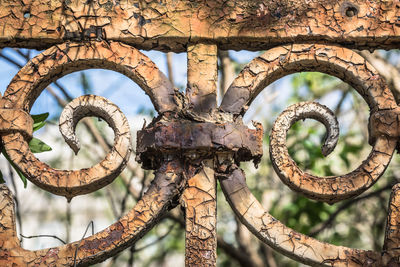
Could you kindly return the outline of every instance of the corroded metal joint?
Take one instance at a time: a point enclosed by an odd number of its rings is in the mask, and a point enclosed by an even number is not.
[[[262,156],[262,143],[263,129],[261,123],[255,123],[255,129],[250,129],[246,126],[240,123],[220,123],[184,121],[163,122],[159,121],[137,132],[137,155],[136,160],[142,164],[143,168],[148,169],[153,169],[157,168],[163,159],[162,155],[173,154],[185,157],[190,160],[194,160],[198,157],[207,158],[211,158],[217,153],[232,153],[236,161],[248,161],[252,160],[257,164]]]
[[[372,112],[370,117],[368,126],[369,134],[369,142],[371,145],[375,143],[375,141],[379,136],[383,136],[395,139],[399,139],[400,135],[400,107],[397,107],[393,109],[381,110]]]

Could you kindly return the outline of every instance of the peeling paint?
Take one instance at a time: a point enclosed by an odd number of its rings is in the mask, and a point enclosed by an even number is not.
[[[369,142],[373,146],[370,155],[357,169],[346,175],[331,177],[317,177],[302,171],[289,156],[286,146],[286,132],[295,120],[313,117],[325,124],[329,134],[322,151],[327,155],[334,149],[339,131],[336,119],[327,108],[316,103],[299,103],[283,111],[276,121],[271,134],[270,153],[274,168],[284,183],[294,190],[310,198],[332,203],[361,194],[376,182],[386,169],[396,148],[400,148],[400,110],[384,81],[369,63],[349,48],[374,50],[398,48],[400,41],[400,6],[398,1],[337,1],[295,0],[218,1],[166,0],[159,1],[115,0],[67,1],[33,0],[23,2],[15,0],[0,1],[0,47],[50,48],[30,61],[12,80],[0,102],[0,135],[10,158],[33,183],[46,190],[69,198],[94,191],[108,184],[122,171],[131,152],[129,130],[125,117],[114,104],[99,96],[82,96],[67,105],[60,119],[61,132],[75,152],[80,150],[73,130],[80,117],[95,115],[104,118],[116,133],[114,148],[106,159],[91,168],[77,171],[56,170],[41,162],[30,152],[28,142],[32,135],[32,121],[28,112],[41,91],[53,81],[71,72],[96,67],[118,71],[135,81],[149,96],[159,115],[151,124],[138,132],[137,157],[143,168],[155,169],[155,178],[144,196],[130,212],[111,226],[79,242],[45,250],[29,251],[22,249],[16,236],[13,198],[7,186],[0,184],[0,266],[71,266],[75,264],[85,266],[100,262],[131,246],[155,225],[161,217],[179,201],[185,212],[186,230],[186,251],[185,262],[187,266],[216,266],[216,177],[218,177],[226,197],[239,219],[263,242],[299,262],[317,266],[399,266],[399,185],[393,187],[383,250],[379,252],[348,248],[324,243],[301,234],[285,226],[263,209],[247,187],[244,173],[238,166],[241,161],[252,160],[257,164],[262,155],[262,124],[254,123],[255,130],[243,126],[242,117],[258,94],[268,85],[285,75],[302,71],[319,71],[333,75],[351,84],[370,106]],[[217,108],[218,49],[255,50],[269,50],[249,63],[238,75],[223,98],[221,105]],[[172,52],[188,52],[188,81],[186,95],[181,94],[148,58],[136,49],[158,50]]]

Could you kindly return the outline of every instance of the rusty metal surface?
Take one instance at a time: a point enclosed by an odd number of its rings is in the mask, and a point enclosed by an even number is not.
[[[87,69],[98,68],[113,70],[127,76],[139,85],[149,96],[156,110],[161,113],[168,111],[173,111],[177,109],[177,105],[175,97],[175,90],[168,79],[149,58],[133,47],[121,43],[101,41],[99,42],[73,43],[69,42],[55,46],[43,52],[34,58],[23,68],[18,73],[10,83],[1,101],[1,107],[8,109],[13,107],[25,110],[27,113],[36,99],[45,87],[55,80],[73,72]]]
[[[216,107],[217,93],[217,78],[218,74],[217,59],[217,46],[213,44],[195,43],[197,44],[189,44],[187,51],[188,63],[188,82],[186,92],[190,105],[190,109],[197,113],[201,112],[205,113],[209,112]]]
[[[35,100],[46,86],[56,79],[74,71],[91,68],[98,66],[120,72],[131,78],[141,86],[150,97],[157,111],[162,112],[177,109],[174,97],[175,92],[169,81],[148,58],[135,49],[118,43],[97,42],[89,44],[79,44],[69,43],[48,49],[30,61],[27,66],[21,69],[9,85],[0,103],[3,109],[21,110],[21,112],[29,112]],[[130,155],[129,126],[125,122],[122,127],[113,129],[118,132],[114,148],[108,154],[103,161],[88,169],[75,171],[57,170],[38,160],[30,150],[26,138],[18,132],[11,131],[3,135],[3,142],[9,156],[31,181],[40,187],[53,193],[71,198],[77,195],[92,192],[113,181],[124,168]],[[70,112],[72,105],[86,105],[88,110],[84,116],[90,116],[90,107],[95,105],[106,108],[105,101],[95,97],[89,101],[77,100],[78,103],[67,106],[65,111],[71,120],[79,120],[83,116]],[[116,106],[112,109],[119,112],[104,114],[113,110],[100,112],[98,108],[96,115],[107,119],[111,125],[117,121],[121,122],[126,120],[122,114]],[[61,124],[67,118],[62,118]]]
[[[400,40],[399,2],[394,0],[387,1],[343,0],[334,1],[298,0],[292,1],[280,0],[268,1],[264,0],[248,1],[233,0],[228,2],[220,0],[212,1],[176,1],[172,0],[152,1],[127,0],[121,1],[102,1],[98,0],[86,2],[75,0],[68,1],[38,0],[22,1],[14,0],[0,1],[0,47],[9,46],[38,48],[43,49],[66,41],[105,40],[120,41],[144,49],[156,49],[166,51],[185,52],[188,42],[209,41],[217,43],[221,49],[239,49],[262,50],[284,43],[303,42],[338,44],[354,48],[398,48]]]
[[[4,185],[0,185],[0,216],[0,225],[4,225],[4,229],[0,233],[0,241],[3,245],[1,248],[0,266],[74,266],[75,262],[79,266],[86,266],[103,261],[122,250],[132,245],[137,241],[155,225],[165,212],[173,207],[177,204],[170,200],[181,194],[186,181],[183,177],[183,168],[181,162],[175,160],[167,161],[155,172],[155,177],[146,193],[138,202],[132,210],[124,216],[117,222],[92,236],[86,238],[80,241],[53,248],[34,251],[25,250],[21,248],[16,234],[15,223],[14,207],[12,198],[8,188]]]
[[[333,203],[360,194],[374,184],[384,172],[392,157],[398,140],[394,129],[387,132],[387,128],[392,128],[397,118],[384,116],[384,120],[379,120],[378,114],[396,114],[397,105],[391,92],[373,67],[360,56],[351,50],[335,46],[297,44],[273,48],[250,62],[241,72],[231,85],[225,95],[220,108],[223,111],[239,115],[243,115],[256,96],[268,85],[285,75],[301,71],[319,71],[336,76],[351,85],[365,100],[370,108],[372,116],[370,142],[373,147],[367,159],[351,173],[335,177],[318,177],[302,171],[290,157],[285,144],[286,140],[286,132],[296,120],[308,118],[324,119],[330,113],[325,111],[321,114],[317,112],[311,113],[312,104],[308,103],[298,104],[287,109],[276,120],[270,136],[270,155],[274,168],[282,181],[294,190],[303,194],[310,198]]]
[[[28,139],[32,138],[33,130],[33,120],[30,115],[26,112],[20,109],[0,109],[0,132],[6,133],[11,132],[20,132],[24,137]]]
[[[165,122],[157,122],[137,132],[137,146],[136,151],[138,155],[137,160],[142,163],[142,167],[152,169],[156,167],[159,163],[157,159],[160,154],[180,154],[185,155],[190,158],[194,155],[198,155],[204,157],[212,157],[216,152],[221,153],[233,153],[237,161],[247,161],[252,160],[257,164],[262,156],[262,142],[263,130],[261,124],[257,124],[257,129],[250,129],[245,125],[237,123],[229,123],[219,124],[206,122],[202,123],[182,119],[177,121]]]
[[[186,251],[185,262],[187,266],[216,266],[216,177],[218,177],[226,197],[238,217],[258,238],[278,251],[302,263],[319,266],[399,266],[399,258],[399,185],[394,186],[391,198],[383,251],[368,251],[327,244],[296,232],[273,218],[254,197],[246,185],[245,174],[238,166],[240,161],[251,160],[257,163],[262,155],[263,129],[258,123],[253,131],[242,124],[242,117],[258,94],[269,84],[288,74],[304,71],[319,71],[338,77],[352,86],[364,99],[370,108],[369,139],[372,149],[367,159],[357,168],[348,174],[331,177],[317,177],[301,170],[290,157],[286,145],[286,133],[296,120],[308,118],[319,120],[328,129],[328,137],[321,150],[325,156],[334,149],[339,131],[336,119],[330,110],[316,103],[308,102],[296,104],[283,111],[276,121],[270,136],[270,155],[275,170],[284,183],[294,190],[310,198],[331,203],[361,194],[376,182],[385,171],[399,142],[400,132],[400,109],[385,82],[373,67],[358,54],[347,48],[388,49],[400,47],[400,5],[398,1],[260,1],[169,1],[106,1],[0,0],[0,47],[50,48],[30,61],[12,80],[0,102],[0,136],[11,159],[31,181],[43,189],[69,198],[94,191],[110,183],[123,169],[131,153],[129,127],[124,116],[114,104],[99,96],[82,96],[67,105],[60,119],[60,129],[66,141],[76,153],[80,146],[74,134],[74,127],[82,117],[94,115],[105,119],[116,133],[113,148],[103,161],[87,170],[67,171],[53,169],[36,158],[29,149],[28,142],[32,136],[32,120],[28,114],[35,100],[47,85],[68,73],[89,68],[102,68],[117,71],[129,77],[148,94],[158,114],[151,124],[138,132],[137,157],[143,168],[154,169],[156,175],[145,195],[130,212],[108,228],[79,242],[44,250],[28,251],[21,248],[16,234],[13,199],[7,186],[0,184],[0,265],[33,266],[84,266],[100,262],[133,244],[154,226],[169,208],[181,204],[185,211],[186,233]],[[218,49],[261,50],[269,49],[244,67],[223,97],[221,105],[217,107]],[[188,52],[188,82],[185,96],[177,90],[155,64],[137,49],[153,49],[171,52]]]
[[[397,139],[393,138],[388,138],[382,135],[378,137],[371,152],[367,158],[362,164],[353,171],[347,174],[338,176],[320,177],[310,174],[301,170],[291,158],[286,145],[286,133],[294,122],[306,118],[313,118],[319,120],[323,120],[330,113],[333,114],[329,109],[329,113],[326,110],[322,112],[314,109],[315,103],[308,102],[293,105],[280,114],[275,123],[270,136],[270,155],[273,167],[282,181],[295,191],[299,192],[312,199],[326,202],[331,204],[360,194],[374,184],[380,178],[390,161],[396,147]],[[334,138],[337,143],[338,134]],[[325,143],[321,149],[324,152]]]
[[[390,110],[395,109],[397,105],[392,94],[383,80],[373,66],[357,53],[344,47],[315,44],[294,44],[275,47],[257,57],[247,64],[235,79],[228,89],[221,103],[220,109],[224,111],[239,115],[243,115],[246,111],[248,107],[260,92],[267,86],[282,77],[296,72],[311,71],[316,71],[328,74],[339,78],[353,87],[364,99],[372,111],[381,110]]]
[[[400,196],[400,184],[395,184],[397,185],[393,186],[389,204],[389,212],[387,220],[383,250],[384,254],[383,257],[385,266],[395,266],[399,264],[399,253],[398,251],[400,239],[400,214],[399,210]]]
[[[227,200],[243,224],[247,226],[249,230],[261,240],[283,254],[307,265],[320,266],[383,266],[382,260],[380,252],[376,252],[367,250],[361,250],[332,245],[317,240],[297,232],[291,228],[287,227],[278,220],[270,215],[262,206],[250,191],[246,184],[244,172],[236,166],[232,166],[228,172],[228,177],[225,173],[220,179],[220,184]]]
[[[214,153],[204,147],[215,147],[212,142],[214,141],[222,143],[220,147],[224,147],[223,138],[217,128],[212,113],[217,104],[217,86],[218,68],[217,45],[207,43],[189,43],[187,47],[187,80],[186,97],[184,103],[183,110],[179,113],[176,121],[178,125],[167,125],[166,132],[161,131],[153,140],[157,143],[161,140],[161,146],[165,145],[166,150],[174,141],[182,146],[174,151],[175,155],[184,155],[189,163],[189,171],[197,170],[194,176],[189,173],[190,178],[180,200],[185,213],[185,266],[216,266],[217,254],[217,206],[216,201],[217,185],[214,176]],[[197,115],[202,122],[205,116],[212,123],[206,122],[196,124],[193,120]],[[191,118],[186,125],[184,119],[185,115]],[[153,147],[151,143],[147,143],[149,149]],[[173,117],[169,117],[168,121],[172,121]]]
[[[205,160],[200,162],[201,166],[200,171],[194,176],[188,180],[186,188],[181,197],[181,205],[185,212],[185,223],[186,227],[185,236],[185,266],[216,266],[217,254],[217,224],[216,185],[216,180],[214,176],[214,164],[213,160]]]

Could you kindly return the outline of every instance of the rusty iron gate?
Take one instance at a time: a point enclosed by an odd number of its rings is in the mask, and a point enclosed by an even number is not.
[[[329,155],[338,140],[338,126],[334,114],[324,106],[311,102],[299,103],[288,108],[277,118],[271,134],[270,153],[275,171],[287,186],[311,199],[332,203],[359,195],[373,185],[385,171],[397,147],[400,133],[400,109],[385,82],[366,60],[351,49],[400,49],[400,3],[396,0],[375,1],[369,0],[342,1],[290,0],[263,1],[145,0],[0,0],[0,47],[47,49],[27,63],[12,80],[0,102],[0,133],[3,144],[11,159],[32,183],[49,192],[69,198],[94,191],[112,182],[122,171],[131,153],[131,139],[126,118],[112,102],[99,96],[82,96],[67,104],[60,118],[60,129],[66,141],[76,152],[80,148],[74,133],[75,124],[85,116],[98,116],[106,120],[116,133],[114,145],[103,161],[88,169],[73,171],[53,169],[35,157],[27,146],[32,134],[32,119],[28,113],[36,98],[50,83],[71,72],[92,68],[110,69],[126,75],[138,84],[149,96],[159,116],[137,134],[137,159],[145,169],[155,169],[155,178],[148,190],[132,210],[111,226],[83,240],[48,249],[32,251],[21,248],[16,232],[13,199],[6,185],[0,186],[0,266],[80,266],[98,263],[132,245],[152,228],[167,211],[179,203],[185,209],[186,231],[186,266],[216,266],[216,183],[218,179],[230,205],[243,224],[259,239],[286,256],[306,264],[320,266],[400,266],[400,185],[393,186],[390,202],[383,251],[368,251],[327,244],[292,230],[271,216],[254,197],[246,185],[245,174],[237,165],[242,161],[259,161],[262,155],[262,125],[256,124],[253,130],[242,124],[242,117],[253,100],[267,85],[288,74],[304,71],[318,71],[338,77],[352,86],[364,99],[370,107],[369,132],[372,149],[368,157],[357,169],[346,175],[331,177],[318,177],[302,171],[290,157],[285,143],[287,130],[298,119],[313,118],[323,123],[329,132],[322,152]],[[245,66],[224,95],[221,105],[217,107],[217,51],[228,50],[267,50]],[[187,53],[188,84],[185,95],[176,90],[157,66],[137,49]]]

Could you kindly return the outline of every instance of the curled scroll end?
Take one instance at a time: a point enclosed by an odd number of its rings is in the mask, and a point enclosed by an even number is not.
[[[335,116],[334,118],[334,115],[331,119],[334,123],[335,124],[330,124],[328,128],[327,126],[327,134],[323,144],[321,148],[322,153],[324,157],[327,157],[335,148],[338,142],[339,136],[339,126]]]
[[[59,124],[59,129],[65,141],[74,152],[76,156],[80,149],[80,143],[75,133],[75,131],[76,125],[79,120],[74,120],[74,117],[76,113],[73,107],[73,106],[78,98],[76,99],[66,105],[60,117]]]
[[[314,119],[324,124],[327,131],[321,149],[323,156],[327,157],[335,148],[337,144],[339,136],[339,125],[337,119],[335,115],[327,106],[320,104],[316,102],[303,102],[298,104],[299,106],[294,105],[295,107],[294,113],[303,119],[308,118]],[[299,119],[293,118],[295,120],[293,123]]]
[[[321,120],[318,120],[324,123],[324,124],[327,130],[326,139],[325,137],[324,143],[321,148],[323,156],[327,157],[335,148],[338,142],[339,136],[339,124],[336,117],[332,111],[327,107],[323,105],[316,103],[324,111],[320,113],[316,113],[321,116]]]
[[[64,139],[74,152],[77,154],[80,149],[80,143],[75,133],[75,129],[78,122],[84,117],[95,116],[104,119],[114,131],[115,136],[115,140],[120,140],[124,144],[123,140],[127,139],[126,143],[130,144],[129,126],[125,117],[118,107],[106,98],[100,96],[90,95],[84,95],[74,99],[66,105],[60,117],[59,126],[60,131]]]
[[[80,144],[74,132],[74,135],[68,137],[63,134],[64,139],[71,149],[74,151],[75,155],[77,155],[80,149]]]
[[[295,122],[309,118],[317,120],[322,123],[323,123],[326,128],[327,132],[325,137],[324,142],[321,148],[323,156],[327,156],[333,151],[337,144],[339,136],[339,125],[335,115],[329,108],[323,105],[316,102],[302,102],[290,106],[280,114],[275,123],[272,131],[271,140],[276,138],[279,145],[286,145],[286,133]]]
[[[325,157],[327,157],[334,149],[336,145],[335,143],[333,146],[326,142],[322,145],[321,149],[322,155]]]

